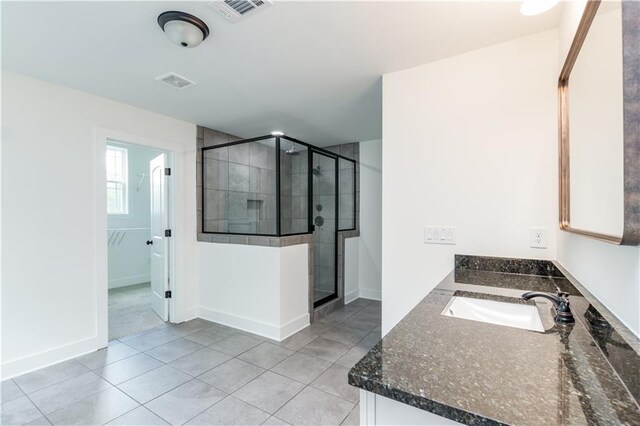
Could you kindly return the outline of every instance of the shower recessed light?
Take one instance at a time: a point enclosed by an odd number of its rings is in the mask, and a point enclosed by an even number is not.
[[[281,131],[273,131],[272,130],[271,135],[276,137],[281,136],[282,136],[285,134]]]
[[[209,34],[209,28],[203,21],[196,17],[185,12],[173,11],[168,11],[159,15],[157,21],[159,25],[172,42],[182,47],[192,48],[198,46],[206,39]]]
[[[523,0],[520,10],[521,13],[526,16],[532,16],[536,15],[541,14],[551,9],[560,2],[558,0]]]

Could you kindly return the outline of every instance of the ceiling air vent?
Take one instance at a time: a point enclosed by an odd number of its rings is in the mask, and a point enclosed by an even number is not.
[[[157,77],[156,80],[160,82],[168,85],[178,89],[183,89],[190,86],[195,85],[196,83],[181,76],[175,73],[171,72],[170,73]]]
[[[228,21],[235,23],[254,13],[258,10],[262,10],[267,8],[272,5],[272,0],[225,0],[223,1],[213,1],[209,3],[209,5],[223,15]]]

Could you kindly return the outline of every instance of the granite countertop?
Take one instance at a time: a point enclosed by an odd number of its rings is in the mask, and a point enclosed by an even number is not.
[[[637,351],[637,341],[628,343],[628,334],[614,328],[552,262],[465,256],[456,256],[456,268],[435,288],[360,361],[349,372],[349,384],[465,424],[514,424],[521,425],[562,424],[640,424],[640,356]],[[576,324],[568,326],[555,325],[552,304],[544,299],[534,299],[545,329],[544,333],[443,316],[441,312],[454,294],[503,301],[517,301],[524,291],[556,292],[558,288],[569,293]]]

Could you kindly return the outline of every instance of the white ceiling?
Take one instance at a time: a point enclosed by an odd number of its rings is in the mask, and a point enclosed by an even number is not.
[[[319,145],[374,139],[381,137],[381,75],[555,27],[560,19],[560,7],[536,17],[524,17],[519,12],[520,2],[368,2],[284,2],[276,0],[274,6],[232,25],[203,2],[2,2],[2,64],[5,68],[244,137],[253,137],[278,129],[294,137]],[[184,49],[173,45],[163,34],[156,21],[157,15],[167,10],[181,10],[199,16],[211,29],[211,36],[197,49]],[[159,84],[154,77],[173,71],[199,83],[182,91]]]

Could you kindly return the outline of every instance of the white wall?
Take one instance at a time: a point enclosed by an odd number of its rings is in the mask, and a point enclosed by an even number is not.
[[[617,246],[563,231],[558,232],[558,261],[588,289],[615,315],[631,329],[636,335],[640,335],[640,247],[627,247]],[[583,1],[570,2],[565,6],[562,24],[560,29],[559,56],[561,66],[567,53],[585,5]],[[606,208],[611,206],[602,205],[601,208]]]
[[[382,140],[377,140],[359,142],[360,170],[360,237],[350,238],[345,241],[345,303],[349,303],[359,297],[376,300],[381,300],[381,273],[382,241]]]
[[[109,232],[108,245],[108,288],[116,288],[150,281],[150,250],[146,243],[150,238],[150,196],[149,163],[152,159],[159,155],[162,151],[135,145],[113,144],[127,149],[128,165],[128,214],[108,214],[107,224]]]
[[[199,316],[205,319],[223,324],[277,340],[283,339],[309,324],[308,301],[308,245],[304,244],[280,248],[244,245],[205,243],[198,243],[200,266]]]
[[[555,259],[556,255],[557,197],[557,133],[556,98],[558,43],[557,31],[549,31],[383,76],[383,150],[382,265],[383,333],[387,332],[453,268],[455,253]],[[422,228],[427,225],[457,226],[457,245],[424,245]],[[545,226],[549,232],[547,249],[529,248],[530,227]]]
[[[2,376],[9,377],[96,349],[100,346],[98,312],[106,313],[106,307],[97,306],[99,300],[106,299],[106,272],[104,278],[104,295],[98,293],[100,261],[106,262],[106,247],[99,253],[97,229],[106,229],[106,210],[102,221],[98,219],[94,140],[97,127],[155,140],[170,141],[184,147],[184,167],[176,177],[180,194],[175,226],[185,243],[176,249],[176,277],[182,287],[174,318],[179,321],[195,311],[197,288],[192,270],[185,262],[195,257],[196,202],[195,197],[195,125],[88,94],[2,70],[2,266]]]
[[[382,257],[382,140],[377,140],[360,142],[360,232],[358,252],[358,263],[359,295],[364,298],[377,300],[381,300],[382,292],[382,277],[381,273]]]

